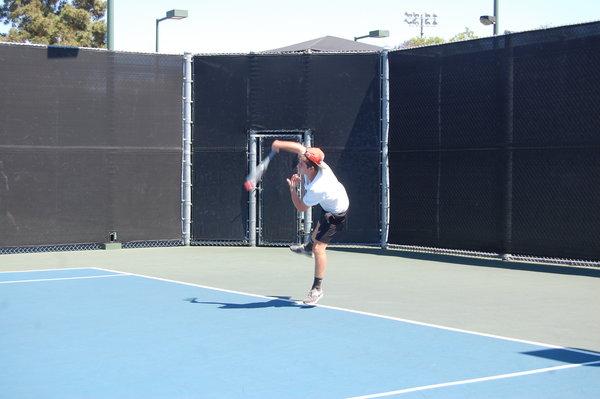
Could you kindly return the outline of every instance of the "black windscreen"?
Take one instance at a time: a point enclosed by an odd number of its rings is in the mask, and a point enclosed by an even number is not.
[[[598,224],[600,196],[600,137],[597,133],[600,110],[600,23],[581,25],[537,31],[390,53],[390,170],[391,200],[390,243],[550,257],[598,259],[600,228]]]
[[[106,242],[110,231],[117,231],[119,242],[181,239],[180,203],[181,193],[181,103],[183,59],[177,56],[119,53],[72,48],[0,45],[0,72],[3,82],[0,86],[0,215],[0,246],[16,246]]]
[[[345,186],[350,197],[351,211],[345,231],[335,237],[338,243],[380,243],[381,154],[381,104],[380,55],[375,53],[362,54],[304,54],[205,56],[194,57],[194,200],[194,241],[246,241],[248,231],[240,229],[248,222],[247,194],[241,187],[248,170],[246,151],[250,132],[272,132],[309,131],[313,138],[313,145],[323,148],[328,163]],[[269,212],[294,218],[287,191],[268,188]],[[272,225],[265,225],[265,233],[272,234],[272,241],[289,234]],[[226,164],[212,162],[213,157]]]

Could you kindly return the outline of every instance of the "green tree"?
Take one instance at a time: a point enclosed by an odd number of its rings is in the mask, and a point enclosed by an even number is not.
[[[429,46],[442,44],[446,43],[445,39],[438,37],[413,37],[396,47],[396,49],[405,49],[425,46]],[[478,38],[473,31],[466,27],[464,31],[450,38],[448,42],[456,42],[460,41],[476,39]]]
[[[452,37],[449,41],[450,42],[455,42],[469,40],[478,39],[478,35],[477,37],[474,32],[467,27],[465,27],[465,31],[462,32]]]
[[[397,47],[399,49],[405,49],[417,47],[437,45],[445,43],[444,39],[440,37],[414,37],[404,42]]]
[[[106,9],[106,0],[4,0],[0,8],[0,21],[6,24],[10,24],[11,28],[7,34],[0,37],[0,41],[20,42],[51,45],[62,45],[88,47],[105,47],[106,26],[103,19]]]

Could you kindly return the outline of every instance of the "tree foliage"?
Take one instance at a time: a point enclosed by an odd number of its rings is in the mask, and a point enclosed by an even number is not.
[[[446,43],[445,39],[438,37],[414,37],[395,47],[398,49],[405,49],[425,46],[429,46],[442,44]],[[478,38],[473,31],[466,27],[464,31],[450,38],[448,42],[456,42],[460,41],[476,39]]]
[[[449,39],[449,42],[457,42],[461,41],[477,39],[478,37],[474,32],[467,27],[465,27],[465,31],[462,32],[456,35]]]
[[[437,45],[445,43],[444,39],[440,37],[414,37],[399,45],[398,48],[403,49],[418,47],[427,46]]]
[[[0,37],[0,41],[4,41],[53,45],[62,45],[88,47],[105,47],[106,24],[103,20],[106,10],[106,0],[4,0],[0,8],[0,21],[6,24],[10,24],[11,28],[7,34]]]

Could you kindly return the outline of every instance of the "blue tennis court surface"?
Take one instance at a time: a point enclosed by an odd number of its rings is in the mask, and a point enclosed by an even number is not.
[[[90,268],[0,273],[0,398],[342,398],[361,397],[452,398],[600,398],[600,354],[477,334],[323,306],[309,308],[299,306],[286,298],[263,297],[106,270]]]

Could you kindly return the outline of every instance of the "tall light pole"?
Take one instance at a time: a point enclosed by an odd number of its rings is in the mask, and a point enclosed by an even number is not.
[[[188,10],[180,10],[174,9],[176,10],[171,10],[167,12],[165,17],[156,20],[156,24],[155,41],[156,39],[155,48],[155,52],[159,52],[159,23],[164,20],[171,19],[179,20],[188,17]]]
[[[406,19],[404,20],[407,24],[412,25],[420,25],[420,37],[422,38],[424,34],[423,27],[434,27],[438,25],[437,18],[438,17],[436,14],[422,13],[405,13]]]
[[[494,36],[498,34],[499,16],[498,10],[498,6],[499,0],[494,0],[493,5],[493,15],[482,15],[480,18],[480,22],[484,25],[493,25],[493,34]]]
[[[493,16],[494,14],[495,22],[493,28],[493,34],[496,35],[498,34],[499,16],[498,8],[498,4],[499,0],[494,0],[493,5]]]
[[[114,50],[114,0],[108,0],[107,3],[107,49],[111,51]]]
[[[380,38],[389,37],[389,31],[387,30],[373,30],[375,31],[370,31],[368,35],[361,36],[357,37],[354,37],[354,41],[358,41],[360,39],[369,37],[372,38]]]

